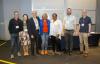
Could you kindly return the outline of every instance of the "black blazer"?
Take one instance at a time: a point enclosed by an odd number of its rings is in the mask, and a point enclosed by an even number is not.
[[[30,18],[29,23],[29,35],[34,35],[35,37],[36,33],[36,26],[34,21],[33,18]],[[38,17],[37,16],[38,24],[40,22],[40,18]]]

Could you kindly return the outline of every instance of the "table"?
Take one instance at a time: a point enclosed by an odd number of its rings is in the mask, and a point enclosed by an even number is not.
[[[100,38],[100,33],[90,33],[90,37],[89,35],[88,40],[89,46],[98,46]],[[79,40],[79,36],[73,36],[73,47],[74,49],[79,48],[80,43]]]

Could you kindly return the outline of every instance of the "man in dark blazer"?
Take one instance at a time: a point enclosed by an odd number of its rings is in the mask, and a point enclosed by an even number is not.
[[[32,11],[32,16],[34,16],[30,18],[29,25],[29,32],[31,43],[31,54],[33,55],[37,55],[39,52],[39,47],[40,43],[39,36],[39,23],[40,19],[37,15],[37,11]]]

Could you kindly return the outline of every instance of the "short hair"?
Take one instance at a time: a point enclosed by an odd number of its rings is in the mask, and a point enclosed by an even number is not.
[[[54,16],[54,14],[57,18],[57,13],[53,13],[52,16]]]
[[[71,8],[67,8],[68,11],[68,9],[73,10]]]
[[[82,9],[82,12],[87,12],[87,9]]]
[[[72,8],[68,8],[66,9],[70,9]]]

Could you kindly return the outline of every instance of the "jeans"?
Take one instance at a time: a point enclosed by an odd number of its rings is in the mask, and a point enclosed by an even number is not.
[[[41,43],[42,50],[47,50],[48,46],[48,40],[49,34],[48,33],[44,33],[41,35],[42,41],[42,45]]]
[[[20,45],[19,38],[19,34],[11,34],[11,54],[14,54],[14,52],[19,52],[20,50]]]

